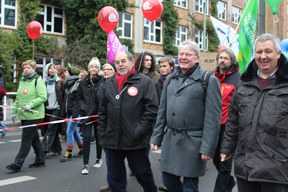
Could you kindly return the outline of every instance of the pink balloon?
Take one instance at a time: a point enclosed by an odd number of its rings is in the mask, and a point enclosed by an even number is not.
[[[30,22],[29,22],[26,28],[26,32],[31,39],[34,40],[40,37],[42,33],[42,27],[40,23],[36,21],[32,21]]]

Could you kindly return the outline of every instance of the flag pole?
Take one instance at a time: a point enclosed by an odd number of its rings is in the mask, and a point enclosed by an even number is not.
[[[229,48],[231,44],[239,28],[240,24],[240,22],[239,22],[233,34],[231,39],[230,40],[228,44],[228,46]]]

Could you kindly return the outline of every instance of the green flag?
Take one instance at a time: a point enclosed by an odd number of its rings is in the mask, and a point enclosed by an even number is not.
[[[239,51],[237,56],[237,60],[239,64],[240,69],[238,70],[242,73],[244,72],[251,60],[253,53],[253,46],[255,30],[257,21],[258,7],[258,0],[249,0],[245,7],[240,19],[239,26],[240,27],[238,40],[239,44]]]

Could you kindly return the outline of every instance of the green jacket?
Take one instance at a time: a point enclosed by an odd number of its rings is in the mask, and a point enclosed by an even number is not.
[[[14,104],[13,113],[17,115],[20,120],[31,120],[40,119],[44,118],[44,111],[45,113],[44,103],[47,99],[47,92],[46,88],[45,83],[41,76],[38,76],[37,78],[30,80],[25,80],[21,79],[19,85],[17,92],[16,99]],[[26,111],[19,108],[22,108],[27,105],[31,105],[31,110],[38,112]]]

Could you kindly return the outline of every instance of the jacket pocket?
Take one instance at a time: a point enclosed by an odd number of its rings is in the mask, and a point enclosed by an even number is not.
[[[270,90],[268,93],[268,96],[265,103],[267,111],[265,111],[269,114],[282,115],[288,115],[288,90],[284,89],[278,89],[274,90]]]
[[[240,115],[243,114],[251,113],[251,110],[255,109],[251,107],[251,104],[254,103],[255,97],[255,90],[253,89],[243,89],[239,88],[237,91],[238,97],[239,113]]]

